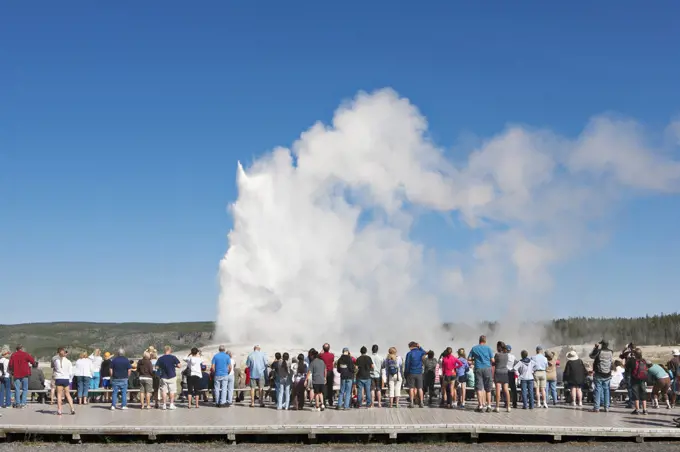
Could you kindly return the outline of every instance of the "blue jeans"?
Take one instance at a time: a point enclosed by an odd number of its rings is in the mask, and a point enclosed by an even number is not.
[[[15,405],[19,406],[23,406],[27,404],[28,384],[28,377],[23,378],[14,380],[15,398]]]
[[[530,409],[534,409],[534,380],[521,380],[521,389],[523,405],[523,408],[527,408],[527,403]]]
[[[8,376],[0,381],[0,407],[4,408],[11,406],[11,380]]]
[[[127,379],[111,379],[112,389],[112,405],[114,408],[118,399],[118,394],[121,393],[122,401],[122,407],[126,407],[127,403],[127,399],[128,381]]]
[[[288,380],[278,380],[276,393],[277,395],[277,409],[281,409],[283,408],[288,409],[290,404],[290,391],[291,385]]]
[[[227,402],[227,376],[216,376],[214,380],[214,388],[215,394],[214,392],[215,403],[219,405],[225,405]]]
[[[344,407],[345,409],[349,409],[351,400],[352,392],[352,379],[342,379],[341,382],[338,404],[339,407]]]
[[[86,376],[76,376],[77,392],[77,398],[84,398],[88,397],[91,382],[91,378]]]
[[[557,388],[556,381],[547,380],[547,394],[551,395],[552,396],[553,404],[557,404]],[[546,402],[547,404],[547,400],[548,396],[546,396]]]
[[[99,372],[95,372],[90,380],[89,390],[90,389],[97,389],[99,388],[100,380],[100,374]]]
[[[596,376],[594,378],[594,389],[593,393],[594,403],[594,409],[599,410],[601,405],[607,409],[610,407],[610,388],[611,378],[604,378]]]
[[[232,374],[227,377],[227,404],[231,405],[233,404],[234,382],[234,374]]]
[[[367,403],[366,401],[366,406],[370,407],[372,406],[371,387],[371,379],[357,379],[357,389],[358,399],[357,397],[358,406],[361,407],[363,401],[362,392],[365,388]]]

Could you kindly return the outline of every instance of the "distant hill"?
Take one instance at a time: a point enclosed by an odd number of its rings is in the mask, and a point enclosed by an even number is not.
[[[187,348],[187,346],[202,346],[212,341],[214,329],[214,322],[160,323],[99,323],[77,322],[58,322],[54,323],[34,323],[14,325],[0,325],[0,345],[9,347],[12,351],[17,343],[22,343],[27,351],[41,359],[53,356],[57,346],[64,346],[68,348],[71,356],[83,350],[91,351],[93,347],[112,352],[120,347],[124,348],[129,356],[138,356],[150,345],[160,346],[169,345],[179,348]]]
[[[12,350],[17,343],[23,344],[29,352],[41,358],[51,357],[58,346],[68,347],[72,355],[82,350],[90,351],[93,347],[112,352],[122,346],[129,356],[139,356],[150,344],[159,347],[170,345],[178,349],[185,349],[194,346],[201,347],[213,343],[214,322],[160,323],[110,323],[58,322],[11,325],[0,325],[0,346],[9,346]],[[554,320],[546,323],[541,340],[544,345],[591,344],[605,338],[618,347],[631,342],[641,345],[656,345],[667,346],[680,344],[680,314],[675,313],[635,318],[589,318],[583,317]],[[455,331],[464,328],[471,331],[486,331],[491,337],[499,326],[498,322],[483,322],[478,325],[458,325],[444,324],[443,328]]]

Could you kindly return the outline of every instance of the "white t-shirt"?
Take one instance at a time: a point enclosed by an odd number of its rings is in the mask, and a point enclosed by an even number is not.
[[[64,357],[58,357],[52,362],[53,374],[53,380],[71,380],[73,373],[73,366],[71,362],[68,358]]]
[[[202,365],[202,358],[197,356],[192,356],[185,358],[186,364],[190,368],[191,376],[197,376],[202,377],[201,363]]]
[[[2,357],[4,358],[0,358],[0,363],[2,363],[4,368],[4,375],[2,375],[6,378],[8,378],[10,377],[9,370],[9,359]]]
[[[92,372],[95,373],[100,373],[103,360],[104,359],[100,356],[90,355],[89,359],[91,360],[92,364]]]
[[[77,376],[84,377],[92,377],[92,360],[88,358],[81,358],[76,361],[74,372],[74,376],[79,377]]]

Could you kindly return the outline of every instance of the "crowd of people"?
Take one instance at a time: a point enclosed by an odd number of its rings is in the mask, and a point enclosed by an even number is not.
[[[407,389],[409,408],[438,405],[450,409],[465,409],[468,401],[475,400],[477,412],[509,412],[520,405],[522,409],[548,408],[549,404],[566,403],[574,407],[582,407],[585,399],[590,398],[592,412],[610,411],[611,389],[626,389],[628,407],[636,414],[648,414],[648,402],[657,409],[662,401],[668,409],[673,407],[680,392],[680,351],[674,349],[672,358],[664,365],[654,363],[644,358],[641,349],[630,343],[617,358],[604,340],[594,346],[589,356],[593,364],[584,362],[573,349],[566,354],[566,364],[562,367],[555,354],[538,345],[533,354],[524,349],[516,357],[511,345],[498,341],[494,350],[489,346],[485,336],[481,336],[478,343],[468,351],[449,347],[436,357],[433,350],[427,351],[415,342],[410,342],[404,358],[391,346],[386,355],[381,354],[379,346],[361,347],[357,356],[344,347],[339,357],[333,353],[329,344],[324,344],[320,352],[314,349],[297,356],[276,352],[271,363],[259,345],[255,345],[241,369],[237,369],[233,354],[223,346],[207,361],[196,347],[180,360],[168,345],[160,355],[153,346],[148,348],[140,359],[128,359],[122,348],[113,355],[96,350],[90,354],[82,352],[74,362],[62,346],[50,360],[52,376],[47,380],[35,359],[18,344],[14,353],[4,351],[0,360],[0,407],[26,407],[29,391],[37,392],[39,401],[56,400],[57,414],[62,415],[64,401],[75,415],[75,404],[84,405],[96,401],[110,403],[110,410],[128,410],[128,389],[135,389],[132,399],[143,409],[175,410],[178,397],[187,401],[187,408],[196,409],[208,402],[210,396],[215,407],[228,407],[246,398],[243,390],[235,397],[235,386],[250,391],[250,406],[266,406],[268,399],[280,410],[303,410],[308,402],[313,410],[320,411],[334,407],[339,410],[366,407],[398,408],[402,389]],[[564,397],[558,398],[558,381],[564,388]],[[652,386],[651,398],[647,390],[648,384]]]

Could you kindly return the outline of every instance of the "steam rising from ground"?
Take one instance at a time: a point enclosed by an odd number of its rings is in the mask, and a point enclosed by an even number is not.
[[[237,167],[238,199],[231,207],[234,223],[227,252],[220,264],[220,293],[217,334],[233,342],[268,342],[319,347],[322,342],[404,344],[413,339],[439,346],[450,338],[437,327],[446,319],[468,323],[476,320],[499,319],[506,325],[530,312],[537,317],[545,315],[543,297],[551,290],[551,267],[589,244],[597,243],[610,206],[635,191],[677,192],[680,188],[680,163],[670,159],[663,144],[657,151],[646,146],[641,128],[633,121],[601,117],[593,118],[577,139],[564,138],[549,131],[512,127],[487,140],[470,154],[448,156],[428,139],[426,120],[413,104],[388,88],[371,94],[362,93],[336,111],[331,126],[318,123],[302,134],[290,149],[278,148],[258,159],[250,168]],[[475,240],[473,246],[444,251],[426,248],[410,238],[414,221],[435,211],[450,222],[450,241],[462,234]],[[678,145],[680,122],[667,127],[668,148]]]

